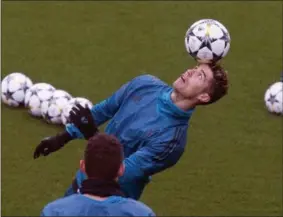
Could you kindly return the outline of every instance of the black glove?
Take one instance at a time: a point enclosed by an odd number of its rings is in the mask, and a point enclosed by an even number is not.
[[[73,139],[66,130],[65,132],[60,133],[55,136],[44,138],[36,148],[34,152],[34,159],[38,158],[41,155],[46,156],[53,152],[54,152],[60,149],[67,143]]]
[[[86,106],[84,107],[80,104],[76,104],[72,109],[70,112],[69,118],[70,122],[74,124],[84,136],[87,140],[91,137],[95,135],[98,131],[97,127],[92,116],[90,109]]]

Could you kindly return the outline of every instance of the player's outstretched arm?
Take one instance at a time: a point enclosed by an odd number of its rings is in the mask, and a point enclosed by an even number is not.
[[[76,127],[76,128],[81,135],[86,139],[88,139],[94,135],[98,132],[98,129],[95,123],[90,110],[88,107],[84,107],[80,104],[76,104],[72,109],[70,112],[70,120]],[[35,159],[42,155],[45,156],[62,148],[66,144],[74,138],[73,138],[66,130],[61,133],[60,133],[55,136],[44,138],[36,148],[34,152],[34,159]]]
[[[68,132],[64,131],[54,136],[44,138],[37,146],[35,150],[33,155],[34,159],[35,159],[41,156],[46,156],[53,152],[54,152],[60,149],[67,143],[72,140],[72,138]]]
[[[152,76],[145,75],[141,75],[132,79],[132,80],[123,85],[113,94],[110,97],[95,105],[91,108],[91,113],[95,123],[97,127],[104,123],[113,117],[119,109],[120,107],[127,98],[129,92],[133,91],[140,86],[149,82],[149,80],[152,80]],[[73,122],[72,124],[67,124],[65,130],[74,138],[84,138],[84,133],[80,132],[80,131]]]
[[[95,122],[98,127],[113,117],[120,107],[120,106],[125,98],[128,90],[130,87],[132,81],[131,81],[127,83],[126,83],[111,96],[105,100],[93,106],[90,111]],[[71,123],[66,125],[66,131],[74,138],[84,138],[83,134],[79,130],[74,123]]]
[[[62,148],[66,144],[70,141],[77,138],[83,138],[87,139],[93,135],[98,131],[97,127],[114,116],[115,112],[116,113],[125,97],[128,88],[129,88],[131,81],[122,86],[119,90],[115,92],[112,96],[98,104],[94,105],[91,110],[81,107],[83,106],[77,105],[72,108],[70,118],[71,124],[66,125],[65,131],[54,136],[45,138],[39,143],[34,152],[34,160],[40,156],[46,156]]]

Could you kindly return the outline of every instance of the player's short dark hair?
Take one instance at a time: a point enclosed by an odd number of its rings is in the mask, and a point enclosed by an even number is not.
[[[212,71],[213,75],[213,78],[210,85],[209,89],[210,101],[206,103],[202,103],[205,104],[211,104],[217,101],[227,94],[228,92],[228,77],[227,72],[220,64],[214,63],[209,64],[209,66]]]
[[[86,175],[90,178],[105,180],[112,180],[116,178],[118,174],[119,169],[123,160],[123,153],[122,146],[116,137],[102,133],[98,133],[89,139],[85,151],[84,155]]]

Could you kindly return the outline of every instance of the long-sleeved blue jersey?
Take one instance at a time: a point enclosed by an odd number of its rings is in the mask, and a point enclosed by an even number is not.
[[[75,194],[77,195],[72,195],[68,197],[58,199],[46,205],[42,211],[40,216],[155,216],[155,213],[147,206],[141,202],[126,198],[116,196],[112,196],[103,201],[99,201],[84,195],[80,194]]]
[[[116,136],[123,145],[125,158],[124,162],[125,166],[125,174],[118,180],[123,192],[129,197],[136,199],[140,197],[144,187],[148,182],[150,176],[166,169],[176,164],[182,155],[185,148],[189,121],[194,109],[187,111],[183,111],[174,104],[171,99],[172,88],[154,76],[148,75],[143,75],[137,77],[125,84],[109,98],[93,106],[91,110],[96,123],[98,126],[110,120],[104,132]],[[66,127],[67,132],[75,138],[84,138],[79,130],[72,124],[68,124]],[[78,182],[81,182],[80,177],[85,176],[79,172],[77,175]]]

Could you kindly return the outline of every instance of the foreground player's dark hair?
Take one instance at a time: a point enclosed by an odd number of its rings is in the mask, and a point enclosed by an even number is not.
[[[220,65],[219,64],[211,63],[209,65],[212,71],[213,75],[213,79],[211,82],[210,89],[209,87],[209,92],[211,99],[209,102],[202,104],[211,104],[217,101],[227,94],[228,90],[228,77],[227,73],[224,68]]]
[[[122,147],[119,141],[113,136],[102,133],[98,133],[89,139],[85,152],[84,158],[85,162],[85,167],[86,173],[89,178],[107,180],[111,180],[115,179],[118,175],[118,171],[120,167],[123,160],[123,154]]]

